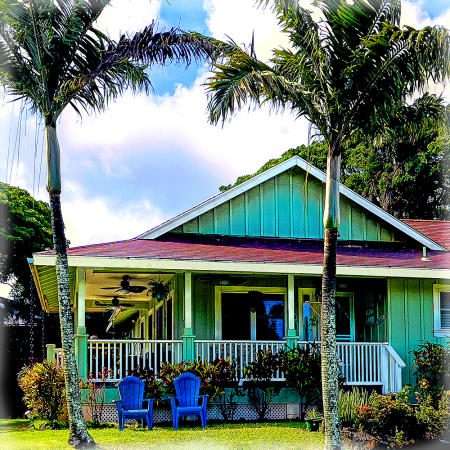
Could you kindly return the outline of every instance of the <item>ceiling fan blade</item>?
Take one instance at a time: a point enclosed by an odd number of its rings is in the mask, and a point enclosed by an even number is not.
[[[140,293],[147,289],[145,286],[129,286],[129,292],[136,293]]]
[[[116,286],[114,287],[103,287],[99,289],[106,290],[117,289],[118,287]]]

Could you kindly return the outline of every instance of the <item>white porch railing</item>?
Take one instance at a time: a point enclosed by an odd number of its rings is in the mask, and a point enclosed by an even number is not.
[[[107,371],[107,381],[118,381],[124,377],[128,376],[130,371],[139,367],[153,370],[155,373],[159,371],[162,362],[169,362],[173,364],[180,363],[183,359],[183,341],[179,340],[111,340],[88,339],[88,373],[92,373],[94,379],[99,379],[99,375],[105,368]]]
[[[162,362],[179,363],[183,361],[183,340],[112,340],[88,339],[88,373],[91,372],[96,379],[103,369],[107,370],[107,380],[113,382],[117,381],[128,375],[130,371],[138,367],[152,369],[155,373],[160,370]],[[397,392],[402,388],[402,369],[406,365],[396,352],[388,343],[348,342],[337,342],[337,354],[342,373],[348,385],[369,386],[382,386],[382,393]],[[236,361],[240,377],[243,378],[243,368],[254,360],[258,350],[266,351],[270,349],[274,354],[286,347],[286,341],[236,341],[214,340],[194,340],[194,358],[209,361],[224,357]],[[62,350],[54,348],[54,360],[62,365]],[[284,376],[281,371],[275,374],[274,380],[283,380]],[[296,341],[300,345],[306,345],[307,341]]]
[[[345,377],[347,385],[370,386],[382,385],[382,393],[398,392],[402,387],[402,369],[406,365],[394,349],[388,343],[366,342],[337,342],[337,354],[341,369],[341,373]],[[298,345],[306,345],[307,341],[298,341]],[[320,346],[320,342],[316,343]]]
[[[219,358],[230,358],[230,360],[236,360],[237,364],[237,369],[241,378],[243,376],[243,368],[253,361],[258,351],[266,351],[270,349],[274,354],[280,350],[284,349],[286,345],[286,341],[243,341],[203,340],[196,340],[194,346],[195,358],[200,358],[203,360],[213,361]],[[284,380],[284,375],[280,371],[275,374],[274,380]]]

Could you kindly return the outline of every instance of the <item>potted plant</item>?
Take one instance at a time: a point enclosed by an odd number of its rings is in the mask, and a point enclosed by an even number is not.
[[[319,431],[320,423],[322,422],[323,418],[322,416],[317,409],[318,408],[311,408],[307,410],[305,418],[308,430],[311,431]]]
[[[148,283],[149,287],[148,292],[147,290],[147,295],[152,297],[158,300],[159,301],[165,299],[169,293],[169,286],[163,282],[161,281],[153,281],[153,280]]]

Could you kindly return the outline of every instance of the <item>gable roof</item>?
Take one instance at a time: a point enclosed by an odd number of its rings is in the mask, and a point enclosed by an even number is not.
[[[138,236],[137,239],[155,239],[169,232],[208,211],[226,202],[268,180],[282,173],[295,167],[302,169],[323,183],[326,183],[326,176],[324,172],[318,169],[299,156],[295,156],[253,177],[239,185],[223,193],[220,193],[204,201],[190,209],[154,228]],[[415,228],[411,227],[408,223],[399,220],[373,204],[341,183],[339,189],[341,194],[393,227],[431,250],[446,251],[446,248],[423,234]]]
[[[406,219],[402,219],[402,221],[411,227],[415,229],[421,233],[427,236],[435,242],[444,247],[448,250],[450,250],[450,221],[436,220],[428,220]]]

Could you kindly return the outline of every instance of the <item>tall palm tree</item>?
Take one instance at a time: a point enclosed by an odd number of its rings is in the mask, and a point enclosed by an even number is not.
[[[148,92],[152,86],[146,70],[148,66],[163,65],[170,60],[188,64],[192,61],[209,56],[214,51],[211,43],[200,35],[184,33],[177,29],[157,33],[154,23],[132,36],[123,35],[118,42],[111,40],[93,25],[111,0],[0,0],[0,81],[8,94],[25,102],[31,110],[39,116],[45,125],[48,175],[47,184],[52,214],[53,241],[56,254],[56,270],[62,341],[64,353],[64,367],[70,427],[69,443],[75,446],[94,444],[87,430],[83,419],[77,369],[74,348],[74,329],[71,311],[66,243],[60,199],[61,190],[60,149],[57,136],[57,119],[69,104],[81,115],[81,110],[102,111],[115,98],[127,89]]]
[[[440,80],[449,75],[449,36],[445,29],[438,27],[416,30],[409,27],[399,29],[400,11],[400,0],[354,0],[350,3],[345,0],[318,0],[316,4],[323,14],[323,20],[315,22],[310,11],[298,6],[298,0],[274,0],[273,7],[283,31],[289,35],[291,49],[275,49],[271,61],[266,63],[257,59],[253,47],[243,49],[234,44],[234,51],[226,56],[223,62],[216,65],[213,74],[208,80],[210,120],[214,123],[224,120],[250,100],[257,105],[267,102],[276,108],[292,110],[298,117],[305,116],[327,143],[326,195],[324,213],[324,252],[322,286],[322,375],[326,444],[327,449],[341,446],[338,411],[338,368],[336,356],[335,294],[336,288],[336,252],[339,222],[339,188],[341,156],[344,144],[356,130],[370,131],[383,126],[397,103],[404,101],[405,96],[424,86],[427,79]],[[270,3],[261,0],[257,3]]]

